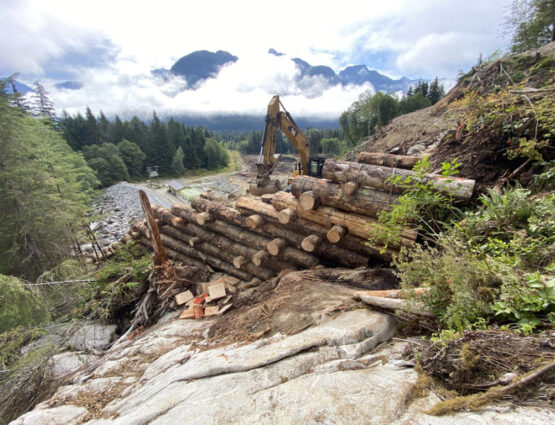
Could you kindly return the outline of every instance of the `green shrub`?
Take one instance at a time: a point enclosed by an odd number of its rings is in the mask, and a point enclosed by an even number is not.
[[[409,289],[416,286],[430,287],[429,292],[421,298],[424,303],[448,329],[452,329],[459,332],[470,327],[482,318],[493,315],[490,305],[493,300],[496,289],[500,282],[483,261],[457,245],[446,244],[443,249],[418,246],[409,251],[403,250],[401,255],[394,260],[403,289]]]
[[[381,225],[372,229],[372,233],[369,243],[373,245],[384,245],[384,250],[390,245],[399,245],[402,234],[406,228],[417,226],[421,234],[425,237],[434,236],[445,227],[445,222],[461,213],[453,204],[453,198],[450,193],[437,190],[427,175],[432,170],[428,155],[416,164],[413,170],[417,174],[408,177],[392,176],[386,181],[405,188],[406,192],[401,195],[390,209],[381,211],[377,217]],[[446,177],[451,177],[457,174],[460,164],[456,158],[450,162],[442,163],[442,169],[441,176]]]
[[[48,312],[40,300],[30,291],[25,286],[22,281],[14,277],[4,275],[0,275],[0,333],[19,326],[25,327],[40,323],[48,320],[49,316]]]
[[[431,290],[421,299],[447,328],[460,332],[494,320],[509,326],[515,326],[525,332],[531,332],[540,325],[551,326],[555,321],[555,281],[552,276],[554,268],[555,250],[555,194],[529,197],[531,192],[518,186],[506,189],[501,195],[492,191],[481,198],[482,206],[478,212],[466,212],[463,220],[438,235],[436,247],[415,247],[410,252],[404,251],[394,260],[403,287],[426,286]]]

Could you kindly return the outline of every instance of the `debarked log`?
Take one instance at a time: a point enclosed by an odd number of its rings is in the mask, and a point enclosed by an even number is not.
[[[236,205],[238,209],[246,214],[253,214],[251,213],[263,214],[266,219],[265,225],[260,231],[260,233],[282,240],[293,246],[304,248],[302,243],[306,236],[312,234],[319,235],[325,240],[328,229],[306,220],[298,219],[288,226],[282,225],[277,222],[278,218],[278,212],[271,206],[266,204],[262,201],[247,197],[238,199]],[[391,258],[388,254],[382,255],[378,254],[376,250],[373,250],[364,246],[365,241],[351,237],[349,237],[350,247],[335,245],[323,240],[313,252],[323,258],[348,267],[356,267],[367,265],[369,255],[378,256],[390,262]],[[278,243],[273,240],[268,247],[268,252],[272,253],[277,247],[269,246]]]
[[[362,239],[367,240],[372,236],[373,230],[382,225],[376,219],[369,217],[343,211],[331,207],[321,206],[314,210],[306,211],[298,208],[297,200],[293,195],[283,192],[278,192],[273,197],[272,204],[276,210],[281,210],[288,208],[295,210],[300,217],[327,227],[338,225],[345,227],[349,233]],[[401,236],[401,244],[409,247],[413,245],[417,236],[417,231],[410,229],[406,229]]]
[[[340,184],[334,182],[329,180],[316,178],[307,176],[297,176],[293,181],[291,188],[292,194],[299,199],[299,203],[302,209],[313,209],[318,205],[318,202],[308,202],[309,198],[317,197],[320,203],[324,205],[359,214],[377,217],[380,211],[389,209],[391,205],[397,201],[398,195],[384,192],[365,187],[361,187],[351,196],[346,194],[343,190]],[[305,205],[301,205],[303,200]]]
[[[263,267],[258,267],[248,262],[243,263],[243,267],[237,267],[238,257],[242,255],[248,259],[257,252],[230,241],[218,235],[213,235],[212,241],[204,241],[196,245],[194,248],[207,254],[221,259],[227,263],[233,264],[233,267],[242,269],[253,275],[262,279],[270,279],[275,273],[268,269]],[[187,243],[190,238],[195,237],[190,233],[168,226],[162,226],[161,230],[163,234],[172,237],[173,239]],[[184,230],[190,230],[194,225],[190,224],[186,224],[182,226]]]
[[[182,242],[171,237],[164,233],[160,235],[164,247],[179,252],[185,256],[201,262],[243,280],[250,280],[253,275],[245,271],[236,269],[232,264],[212,255],[209,255],[195,248],[190,247],[186,242]],[[147,231],[145,224],[136,227],[142,235],[146,237]]]
[[[357,182],[361,186],[366,186],[389,193],[402,193],[408,189],[402,185],[393,183],[390,179],[395,176],[416,179],[417,175],[414,171],[374,165],[329,159],[324,164],[322,174],[324,178],[340,183],[345,183],[351,181]],[[475,180],[453,177],[445,177],[433,174],[426,174],[424,178],[434,189],[448,193],[456,199],[466,202],[470,200],[474,189],[475,184]]]
[[[377,165],[397,168],[412,169],[416,165],[418,161],[422,160],[425,156],[419,156],[397,155],[380,152],[360,152],[357,157],[357,162],[373,165]]]

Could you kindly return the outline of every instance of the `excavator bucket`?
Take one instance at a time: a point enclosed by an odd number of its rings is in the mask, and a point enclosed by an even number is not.
[[[272,194],[277,192],[281,190],[281,183],[277,180],[268,179],[265,185],[259,186],[255,184],[251,184],[249,187],[249,191],[252,195],[259,196],[266,194]]]

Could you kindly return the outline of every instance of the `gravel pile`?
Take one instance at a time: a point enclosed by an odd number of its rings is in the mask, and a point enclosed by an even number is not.
[[[92,206],[95,214],[102,215],[102,219],[98,221],[91,223],[91,229],[95,231],[96,237],[99,244],[102,247],[108,246],[115,242],[120,240],[124,234],[128,232],[132,221],[143,216],[139,197],[138,190],[142,189],[146,191],[151,203],[167,207],[171,207],[167,201],[158,196],[147,188],[125,182],[121,182],[106,189],[106,191],[93,202]],[[85,252],[92,252],[92,245],[87,243],[80,247]]]

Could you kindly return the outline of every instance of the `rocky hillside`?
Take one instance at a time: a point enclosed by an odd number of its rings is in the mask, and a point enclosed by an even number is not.
[[[545,145],[553,145],[553,136],[542,132],[542,122],[548,121],[555,96],[553,73],[555,69],[555,41],[539,49],[520,55],[513,55],[479,65],[460,78],[456,86],[439,102],[434,106],[395,118],[391,123],[383,127],[365,141],[345,155],[345,159],[354,160],[360,151],[408,154],[426,153],[431,155],[432,162],[437,168],[442,162],[457,158],[462,162],[461,175],[474,179],[483,186],[492,185],[508,170],[514,171],[527,159],[521,155],[507,156],[507,150],[515,146],[515,140],[523,137],[549,140]],[[552,159],[554,155],[553,146],[544,146],[542,152],[547,160]],[[538,103],[543,107],[541,111],[536,111]],[[478,103],[479,97],[484,102]],[[544,116],[538,116],[543,111]]]
[[[410,345],[400,338],[375,348],[394,334],[398,325],[393,316],[369,310],[353,300],[354,288],[337,284],[337,280],[357,279],[357,273],[333,272],[324,269],[292,273],[254,288],[239,287],[241,298],[238,307],[225,316],[196,321],[176,319],[176,314],[169,314],[154,327],[118,342],[101,356],[84,353],[57,359],[58,370],[65,365],[65,385],[58,388],[55,394],[15,421],[10,425],[75,424],[105,425],[114,424],[295,424],[391,424],[406,425],[418,423],[447,424],[459,423],[513,425],[552,423],[555,417],[550,410],[528,408],[487,410],[481,413],[462,413],[446,417],[430,417],[422,413],[440,399],[432,392],[422,399],[413,362],[404,360],[403,352]],[[365,274],[366,285],[381,285],[381,279]]]

